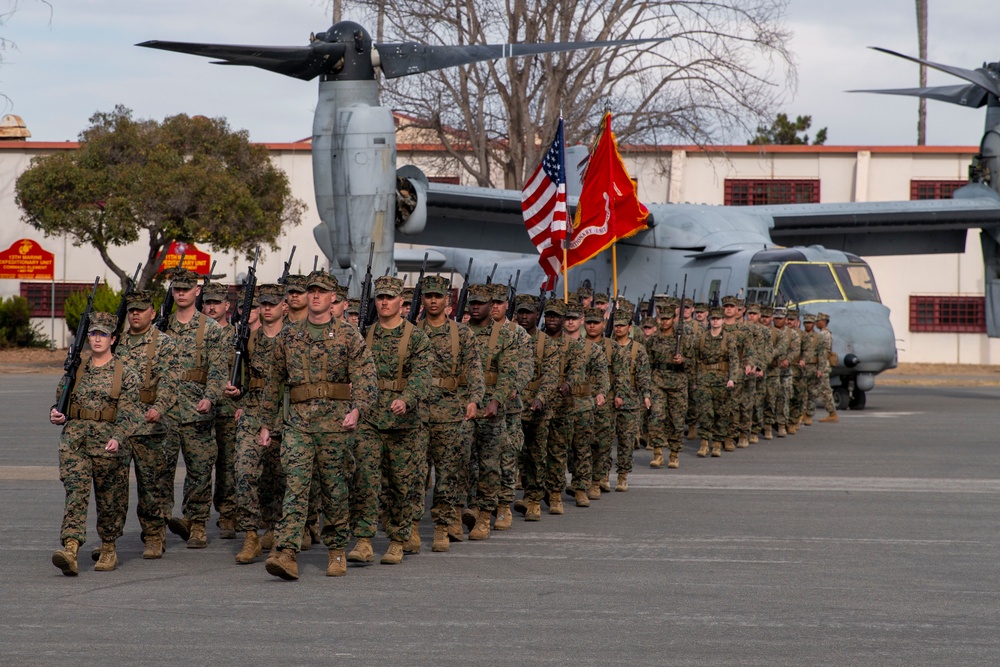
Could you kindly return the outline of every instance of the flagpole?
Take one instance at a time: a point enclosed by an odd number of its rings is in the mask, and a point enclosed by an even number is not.
[[[567,232],[567,237],[563,245],[563,256],[562,267],[564,290],[564,301],[568,302],[568,268],[567,270],[568,256],[569,236]]]
[[[617,243],[612,243],[612,257],[613,279],[613,295],[608,295],[616,299],[618,293],[617,276],[617,252],[616,254]]]

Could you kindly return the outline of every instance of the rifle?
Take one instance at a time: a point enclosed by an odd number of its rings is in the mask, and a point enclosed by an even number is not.
[[[493,280],[498,264],[496,263],[495,262],[493,268],[486,280],[486,285],[492,284]]]
[[[251,331],[250,326],[250,318],[255,290],[257,284],[256,269],[259,256],[259,246],[255,251],[253,263],[249,269],[243,284],[243,300],[240,306],[239,314],[234,323],[234,329],[233,346],[236,352],[230,383],[244,391],[241,381],[242,369],[249,364],[249,358],[248,343]]]
[[[296,247],[297,246],[293,245],[288,258],[284,263],[283,271],[277,282],[278,284],[285,285],[290,272],[291,263],[295,253]]]
[[[604,334],[606,338],[612,338],[614,333],[614,319],[618,306],[618,297],[616,294],[610,307],[610,312],[608,315]]]
[[[643,316],[642,305],[642,301],[646,298],[644,293],[638,302],[635,313],[633,319],[634,325],[640,325]],[[647,307],[648,308],[652,306],[651,302]]]
[[[374,249],[374,241],[370,246],[370,251],[366,273],[363,280],[360,291],[359,314],[359,331],[364,339],[367,329],[372,312],[371,300],[372,280],[372,273],[371,273]]]
[[[680,322],[675,322],[676,334],[675,356],[681,354],[681,346],[683,318],[684,305],[686,294],[686,288],[687,276],[685,273],[684,277],[680,305]]]
[[[89,329],[89,319],[93,308],[93,304],[100,281],[100,277],[96,277],[92,290],[88,297],[86,308],[81,316],[73,343],[68,351],[64,366],[63,388],[56,406],[57,411],[69,418],[68,414],[70,399],[74,388],[77,372],[82,361],[81,354]]]
[[[538,311],[538,315],[539,325],[544,315],[547,298],[545,288],[544,290],[544,283],[540,288]]]
[[[461,322],[463,317],[464,310],[467,303],[468,290],[469,286],[469,278],[473,262],[473,258],[470,258],[467,269],[464,275],[463,282],[463,286],[459,292],[455,310],[454,312],[456,321]]]
[[[518,269],[514,278],[512,286],[508,284],[509,293],[507,313],[508,318],[513,321],[515,317],[515,308],[516,292],[519,281],[520,273],[520,269]]]
[[[422,284],[426,268],[427,261],[429,253],[425,252],[423,261],[418,279],[414,287],[410,310],[407,318],[411,324],[415,324],[421,308]]]
[[[201,286],[201,290],[196,298],[195,307],[197,311],[201,312],[203,307],[203,292],[205,288],[210,281],[216,265],[216,261],[214,259],[208,273],[203,279]]]
[[[645,315],[649,317],[654,317],[655,298],[656,290],[659,284],[654,284],[653,290],[649,300],[648,307],[648,311]]]
[[[122,293],[120,302],[117,309],[116,314],[117,321],[114,336],[116,337],[111,346],[112,354],[116,350],[127,316],[127,305],[128,297],[134,293],[137,281],[142,265],[140,262],[132,278],[126,282],[125,288]]]
[[[160,310],[154,324],[161,332],[166,332],[169,324],[169,318],[173,309],[174,303],[174,298],[172,292],[172,279],[171,286],[168,286],[164,300],[161,304]],[[184,259],[186,254],[186,249],[181,254],[177,268],[182,268]]]
[[[317,269],[318,265],[318,255],[314,255],[314,262],[313,271],[314,273]]]

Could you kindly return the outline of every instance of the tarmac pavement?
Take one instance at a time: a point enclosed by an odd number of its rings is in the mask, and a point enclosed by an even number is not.
[[[300,554],[300,581],[287,583],[266,574],[262,562],[238,567],[233,560],[242,540],[219,541],[213,525],[205,550],[189,550],[172,535],[164,559],[144,562],[133,502],[119,552],[122,563],[115,573],[94,573],[88,555],[95,542],[93,505],[79,578],[64,577],[49,561],[58,541],[63,495],[57,468],[58,429],[46,421],[57,377],[7,375],[0,384],[0,661],[4,664],[197,664],[612,665],[988,665],[1000,658],[1000,517],[1000,459],[998,387],[881,387],[869,393],[867,410],[841,413],[841,423],[809,426],[793,437],[768,441],[713,459],[698,459],[687,442],[679,470],[649,469],[650,451],[639,450],[628,493],[609,493],[584,510],[566,502],[566,514],[527,524],[516,514],[513,531],[495,533],[487,542],[455,544],[448,554],[431,553],[429,516],[421,527],[425,550],[398,566],[350,567],[344,578],[325,578],[326,552],[323,548]],[[388,545],[382,533],[374,542],[378,553]]]

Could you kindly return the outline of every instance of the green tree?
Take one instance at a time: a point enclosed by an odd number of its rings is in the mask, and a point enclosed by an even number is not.
[[[785,113],[778,113],[770,128],[762,126],[758,127],[756,136],[747,143],[751,145],[810,145],[810,138],[806,132],[811,126],[811,116],[799,116],[792,122]],[[815,138],[811,143],[815,145],[823,145],[827,138],[827,127],[817,131]]]
[[[284,224],[299,224],[305,204],[292,196],[287,176],[271,162],[266,147],[249,143],[247,131],[232,131],[224,119],[182,115],[167,117],[163,122],[133,119],[131,110],[119,105],[110,113],[98,112],[90,118],[90,126],[79,135],[80,149],[35,158],[16,182],[16,200],[24,213],[22,220],[49,236],[67,234],[76,245],[91,245],[123,283],[132,273],[129,267],[121,268],[111,259],[108,249],[140,241],[145,232],[148,248],[138,286],[144,288],[156,274],[161,254],[173,240],[206,244],[217,250],[251,252],[255,246],[265,244],[273,249]]]

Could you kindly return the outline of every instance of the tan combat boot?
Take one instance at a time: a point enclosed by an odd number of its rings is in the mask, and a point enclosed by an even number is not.
[[[722,443],[715,440],[712,444],[711,453],[711,457],[720,457],[721,455]]]
[[[142,555],[143,559],[158,559],[163,557],[164,545],[159,529],[154,533],[147,534],[144,540],[145,549]]]
[[[523,485],[521,473],[519,472],[517,476],[517,478],[515,486],[515,490],[523,490]]]
[[[247,530],[245,536],[243,546],[236,556],[235,560],[237,564],[249,564],[254,562],[256,557],[262,556],[263,550],[256,530]]]
[[[511,529],[513,518],[511,508],[507,503],[500,503],[497,508],[496,519],[494,525],[494,529],[500,531]]]
[[[602,492],[610,492],[611,488],[609,480],[609,472],[601,479],[599,483],[599,487]]]
[[[601,491],[599,482],[592,482],[589,487],[587,491],[587,495],[588,499],[593,500],[600,499],[601,495]]]
[[[326,571],[326,576],[337,577],[346,575],[346,561],[344,549],[330,549],[328,557],[328,567]]]
[[[491,512],[480,509],[478,515],[476,522],[473,528],[469,533],[469,540],[485,540],[489,538],[490,534],[490,520]]]
[[[564,514],[563,503],[559,492],[551,492],[549,498],[549,514],[556,515],[560,515]]]
[[[687,432],[687,439],[692,440],[697,439],[697,426],[693,425],[689,425]]]
[[[282,548],[274,555],[269,557],[265,563],[265,569],[270,574],[286,580],[298,580],[298,570],[296,557],[296,553],[290,548]]]
[[[749,446],[749,442],[746,433],[741,433],[736,444],[736,448],[746,448]]]
[[[67,538],[64,542],[63,547],[59,550],[55,551],[52,556],[52,563],[61,570],[64,575],[69,576],[77,576],[79,571],[78,568],[78,556],[79,542],[73,538]]]
[[[191,523],[187,518],[170,517],[167,522],[167,526],[171,532],[179,536],[181,540],[186,542],[190,536]]]
[[[586,492],[581,490],[577,490],[579,491],[575,491],[575,503],[577,507],[590,507],[590,500]]]
[[[447,529],[449,540],[453,542],[463,542],[465,539],[465,533],[463,524],[460,519],[456,518],[452,523],[448,524]]]
[[[303,530],[302,537],[300,544],[300,551],[304,552],[311,550],[313,542],[311,532],[308,525],[306,525]]]
[[[381,558],[380,563],[383,564],[400,564],[403,559],[403,543],[399,541],[391,541],[387,550]]]
[[[525,521],[539,521],[541,517],[541,511],[540,502],[536,500],[529,500],[526,502]]]
[[[419,522],[413,522],[411,526],[411,535],[408,541],[403,546],[404,553],[411,554],[419,554],[421,547],[421,539],[419,533]]]
[[[206,548],[208,543],[205,527],[205,522],[201,521],[190,521],[190,535],[187,541],[187,548],[192,549],[199,549]]]
[[[723,447],[725,451],[730,452],[735,451],[736,447],[732,439],[728,438],[724,440]]]
[[[703,438],[700,442],[700,446],[697,452],[697,456],[703,458],[709,456],[709,441]]]
[[[802,420],[802,423],[807,426],[811,426],[812,424],[812,417],[809,415],[805,415]]]
[[[750,433],[748,440],[749,444],[756,444],[759,442],[759,438],[757,434],[755,433]]]
[[[450,549],[450,541],[446,525],[439,524],[435,524],[432,545],[432,552],[448,552]]]
[[[773,436],[772,425],[766,425],[763,430],[763,440],[772,440]]]
[[[274,528],[268,528],[264,533],[260,540],[262,549],[269,550],[273,548],[274,544]]]
[[[779,424],[776,434],[777,438],[783,438],[787,436],[788,432],[784,424]]]
[[[220,516],[216,523],[219,530],[219,539],[235,539],[236,536],[235,523],[232,519]]]
[[[347,555],[347,560],[351,562],[368,563],[374,562],[374,553],[372,547],[370,538],[358,538],[354,548]]]
[[[478,518],[478,510],[468,507],[461,511],[461,519],[462,523],[470,532],[474,527]]]
[[[669,453],[667,467],[674,469],[679,468],[679,460],[678,453],[672,451]]]
[[[657,447],[653,449],[653,457],[650,463],[650,468],[661,468],[664,463],[664,459],[662,453],[662,448]]]
[[[617,478],[615,489],[616,492],[627,492],[628,490],[627,473],[618,473]]]
[[[98,562],[94,565],[94,570],[103,572],[116,570],[118,562],[116,551],[116,545],[114,541],[102,543],[101,554]]]
[[[839,415],[835,412],[831,412],[828,416],[817,420],[822,423],[839,423]]]

